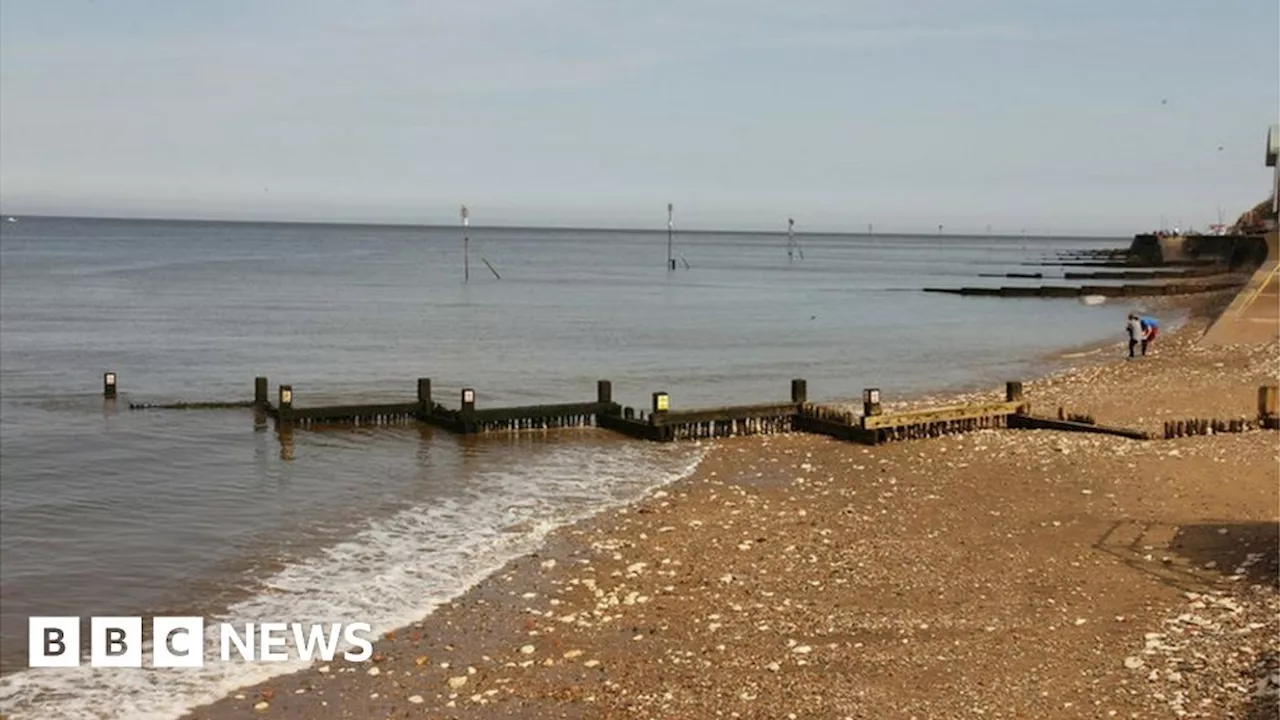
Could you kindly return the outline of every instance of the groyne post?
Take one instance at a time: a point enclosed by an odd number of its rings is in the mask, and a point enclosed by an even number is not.
[[[801,405],[807,402],[807,382],[803,379],[793,379],[791,382],[791,401],[797,405]]]
[[[863,415],[867,417],[876,416],[882,414],[880,390],[876,388],[868,388],[863,390]]]
[[[674,439],[674,430],[669,426],[664,425],[670,406],[668,393],[664,392],[653,392],[652,397],[651,414],[649,420],[650,425],[658,426],[658,431],[662,440],[667,441]]]
[[[114,399],[117,395],[117,375],[113,372],[105,372],[103,378],[103,396],[107,399]]]
[[[1026,414],[1030,412],[1030,405],[1024,402],[1024,393],[1022,381],[1008,381],[1006,384],[1006,402],[1020,402],[1018,413]]]
[[[665,392],[654,392],[652,395],[652,404],[651,411],[654,416],[660,413],[665,413],[669,411],[669,395]]]
[[[425,420],[431,414],[433,407],[431,393],[431,382],[430,378],[419,378],[417,382],[417,398],[419,405],[419,410]]]
[[[1280,412],[1280,386],[1274,385],[1265,385],[1259,387],[1258,394],[1258,412],[1259,420],[1265,424],[1268,419],[1274,419]]]
[[[476,432],[476,427],[474,416],[476,406],[474,389],[470,388],[463,388],[461,391],[459,420],[461,427],[461,431],[465,434]]]
[[[254,403],[255,407],[262,408],[266,406],[268,402],[268,378],[260,376],[255,378],[254,385]]]
[[[612,385],[610,380],[598,380],[597,385],[597,402],[604,404],[612,404]]]
[[[284,420],[289,420],[292,413],[293,393],[291,385],[280,385],[278,389],[278,407],[279,419]]]

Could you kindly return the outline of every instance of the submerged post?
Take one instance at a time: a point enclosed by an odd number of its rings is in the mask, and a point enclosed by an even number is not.
[[[673,204],[668,202],[668,225],[667,266],[669,271],[673,271],[677,268],[673,254]]]
[[[417,382],[417,397],[420,411],[425,417],[431,413],[433,408],[431,393],[431,380],[428,378],[419,378]]]
[[[103,396],[107,399],[114,399],[117,395],[117,377],[115,372],[105,372],[103,378]]]
[[[791,401],[796,404],[803,404],[807,402],[807,382],[803,379],[793,379],[791,382]]]
[[[474,389],[468,388],[464,388],[461,392],[461,410],[464,412],[471,412],[475,410],[475,393]]]
[[[268,378],[260,376],[255,378],[254,387],[254,405],[257,407],[265,407],[268,402]]]
[[[612,388],[611,381],[607,380],[599,380],[597,384],[597,402],[603,404],[612,404]]]
[[[882,414],[881,404],[880,390],[875,388],[869,388],[863,390],[863,415],[868,417]]]

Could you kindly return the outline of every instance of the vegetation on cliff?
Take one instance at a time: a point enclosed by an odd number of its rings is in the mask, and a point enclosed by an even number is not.
[[[1268,230],[1268,221],[1274,221],[1278,218],[1273,210],[1273,200],[1271,196],[1260,202],[1252,208],[1241,215],[1231,229],[1232,233],[1248,234],[1264,232]]]

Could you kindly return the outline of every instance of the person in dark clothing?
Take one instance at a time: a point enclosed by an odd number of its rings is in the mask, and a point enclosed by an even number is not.
[[[1129,358],[1135,357],[1137,348],[1139,343],[1143,343],[1145,348],[1144,331],[1140,320],[1136,313],[1130,313],[1126,327],[1129,341]]]

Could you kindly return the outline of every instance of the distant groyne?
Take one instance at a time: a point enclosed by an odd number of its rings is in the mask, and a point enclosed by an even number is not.
[[[927,287],[924,291],[962,295],[1014,298],[1074,298],[1090,296],[1127,298],[1195,294],[1236,290],[1244,284],[1253,270],[1265,262],[1269,254],[1264,237],[1248,235],[1215,236],[1140,234],[1125,248],[1058,252],[1039,261],[1023,264],[1045,269],[1032,272],[1011,272],[1000,275],[982,274],[978,277],[1001,277],[1016,279],[1111,281],[1116,284],[1075,284],[945,287]],[[1056,274],[1048,268],[1059,268]]]

